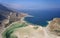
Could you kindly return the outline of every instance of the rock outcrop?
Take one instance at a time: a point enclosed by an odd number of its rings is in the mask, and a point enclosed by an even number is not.
[[[52,35],[57,38],[58,36],[60,38],[60,18],[54,18],[54,19],[50,21],[50,22],[46,28],[47,28],[47,33]]]

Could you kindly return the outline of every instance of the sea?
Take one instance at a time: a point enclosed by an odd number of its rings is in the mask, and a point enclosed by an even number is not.
[[[26,21],[32,24],[39,25],[44,27],[48,25],[48,21],[50,21],[54,19],[55,18],[60,18],[60,9],[51,9],[47,10],[23,10],[20,12],[29,13],[27,14],[34,16],[32,17],[26,17],[25,20]]]

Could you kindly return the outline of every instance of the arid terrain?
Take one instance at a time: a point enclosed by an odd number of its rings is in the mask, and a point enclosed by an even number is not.
[[[26,22],[23,20],[23,22],[18,21],[13,23],[5,29],[4,34],[3,32],[3,37],[6,38],[8,38],[9,35],[9,38],[60,38],[60,25],[59,27],[60,23],[60,18],[54,18],[53,20],[49,21],[49,25],[48,23],[47,27],[42,27],[42,26],[30,24]],[[13,33],[10,33],[11,32]],[[8,35],[5,35],[6,34]]]

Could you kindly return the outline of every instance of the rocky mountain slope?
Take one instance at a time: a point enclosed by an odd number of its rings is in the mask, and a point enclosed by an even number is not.
[[[2,23],[4,25],[8,23],[9,22],[11,22],[9,21],[16,18],[18,13],[14,10],[10,9],[2,4],[0,4],[0,26],[2,26]],[[14,19],[13,21],[15,21]],[[12,18],[12,19],[11,20],[11,18]]]
[[[0,4],[0,19],[1,19],[7,18],[5,16],[9,15],[10,12],[13,12],[13,10],[11,10],[2,4]],[[1,21],[2,20],[0,20],[0,21]]]

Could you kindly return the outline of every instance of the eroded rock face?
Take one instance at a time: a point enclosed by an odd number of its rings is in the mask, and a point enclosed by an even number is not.
[[[60,36],[60,18],[56,18],[51,21],[50,22],[47,27],[47,28],[49,32],[50,33],[55,35]]]

